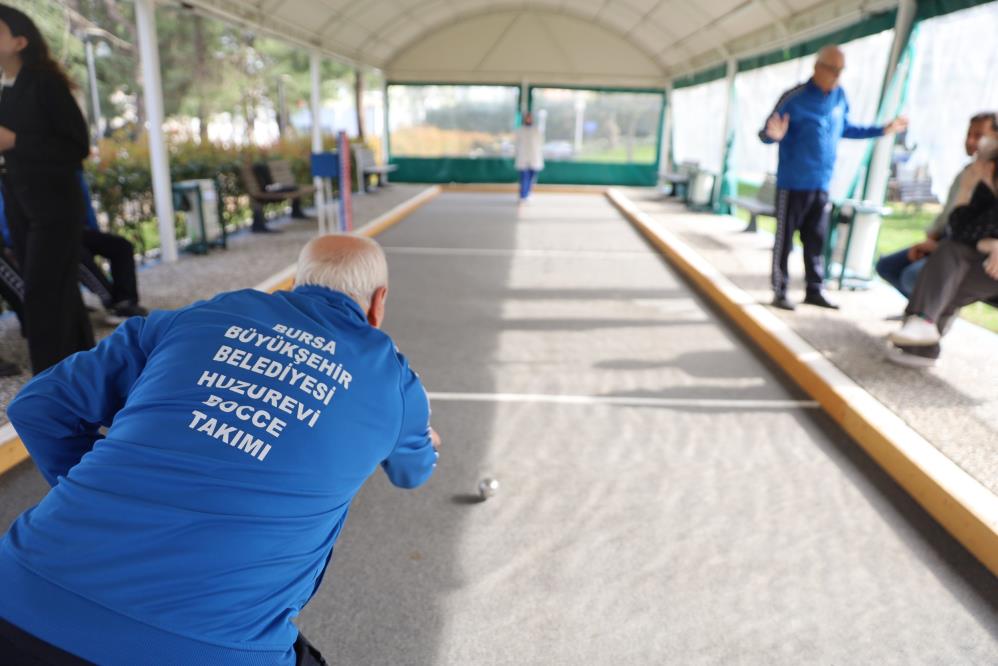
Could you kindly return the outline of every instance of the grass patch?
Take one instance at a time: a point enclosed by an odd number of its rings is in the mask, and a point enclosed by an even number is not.
[[[881,228],[877,246],[878,256],[892,253],[924,240],[926,229],[938,213],[939,206],[927,206],[919,210],[906,210],[901,205],[894,204],[895,212],[885,217]],[[985,303],[979,302],[961,309],[960,316],[991,331],[998,332],[998,308]],[[758,228],[771,234],[775,233],[776,223],[772,217],[757,217]],[[738,189],[739,196],[752,196],[758,192],[759,186],[740,183]],[[748,222],[749,215],[744,209],[734,208],[733,215]],[[795,236],[794,244],[800,247],[800,240]]]

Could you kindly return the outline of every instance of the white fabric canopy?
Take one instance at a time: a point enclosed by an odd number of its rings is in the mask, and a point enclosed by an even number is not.
[[[998,49],[995,45],[995,37],[998,33],[998,3],[991,3],[922,22],[917,37],[915,63],[906,110],[910,120],[907,144],[917,147],[902,169],[910,172],[919,168],[931,175],[934,192],[942,201],[952,180],[968,160],[963,148],[969,117],[981,111],[998,111]]]
[[[621,85],[631,75],[637,83],[660,82],[695,72],[729,59],[775,49],[862,20],[868,13],[896,7],[897,0],[597,0],[184,0],[186,5],[360,65],[383,69],[389,77],[414,81],[420,70],[436,82],[470,82],[468,72],[481,72],[478,82],[495,82],[501,73],[505,83],[516,83],[533,73],[545,75],[531,81],[546,84],[576,82],[597,85]],[[440,55],[450,53],[448,67],[440,68]],[[521,40],[510,41],[508,31],[519,33]]]
[[[708,83],[677,89],[672,94],[673,134],[672,143],[675,163],[697,162],[700,168],[720,174],[723,158],[725,114],[727,98],[726,79],[719,79]]]

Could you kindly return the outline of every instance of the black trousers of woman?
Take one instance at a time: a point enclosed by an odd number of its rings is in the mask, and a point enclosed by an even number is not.
[[[75,171],[51,171],[43,174],[30,173],[8,174],[3,177],[4,201],[15,254],[20,264],[25,287],[24,320],[32,369],[36,375],[75,352],[90,349],[94,344],[93,332],[78,288],[78,276],[84,215],[82,192]]]

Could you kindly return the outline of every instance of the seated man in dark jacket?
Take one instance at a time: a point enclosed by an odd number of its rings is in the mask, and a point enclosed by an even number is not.
[[[940,353],[939,339],[948,329],[954,316],[961,307],[979,301],[998,298],[998,182],[995,175],[998,158],[998,145],[994,145],[966,171],[961,181],[958,205],[949,217],[948,238],[941,241],[926,263],[906,309],[906,320],[901,328],[889,336],[894,345],[887,358],[900,364],[912,366],[928,366],[934,364]]]

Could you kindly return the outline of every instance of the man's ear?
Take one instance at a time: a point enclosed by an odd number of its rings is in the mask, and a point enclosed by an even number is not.
[[[376,289],[372,296],[367,314],[367,319],[371,326],[378,328],[382,325],[385,315],[385,307],[388,291],[387,287],[383,286]]]

